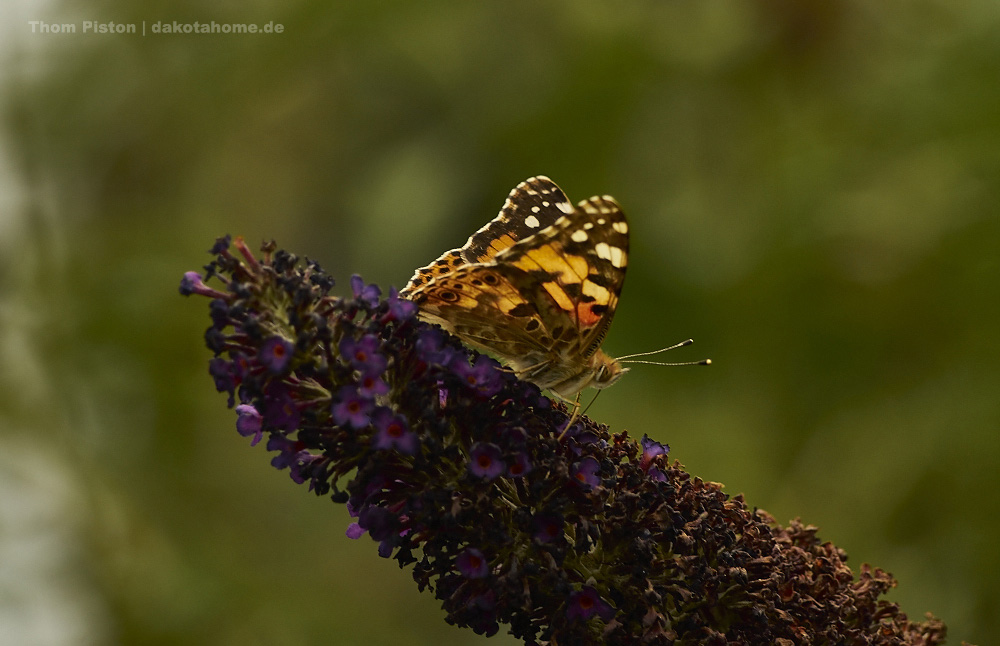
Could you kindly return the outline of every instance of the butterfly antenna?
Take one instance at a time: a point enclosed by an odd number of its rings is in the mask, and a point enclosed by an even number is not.
[[[701,365],[711,365],[711,359],[705,359],[697,361],[681,362],[664,362],[637,360],[632,358],[637,357],[653,355],[690,345],[694,342],[692,338],[658,350],[632,354],[617,358],[618,363],[631,363],[666,366]]]

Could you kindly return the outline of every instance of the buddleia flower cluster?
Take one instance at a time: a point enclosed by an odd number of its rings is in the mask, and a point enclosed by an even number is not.
[[[205,333],[216,390],[227,394],[238,434],[272,452],[271,464],[317,494],[347,505],[354,522],[344,530],[350,538],[375,540],[379,554],[410,568],[418,589],[434,592],[450,623],[490,636],[503,627],[526,644],[921,644],[942,644],[946,628],[934,617],[911,623],[895,604],[878,599],[896,583],[887,572],[863,565],[855,577],[842,550],[817,538],[815,528],[796,522],[782,528],[764,512],[750,510],[740,496],[728,497],[719,484],[703,481],[668,460],[669,447],[645,436],[638,440],[580,416],[567,431],[568,410],[487,357],[469,350],[441,329],[418,321],[414,304],[352,276],[348,296],[333,295],[334,281],[315,263],[265,244],[258,259],[242,240],[218,239],[206,275],[185,273],[180,293],[207,296],[212,324]]]

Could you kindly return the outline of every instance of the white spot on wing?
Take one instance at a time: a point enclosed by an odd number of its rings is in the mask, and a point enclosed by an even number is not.
[[[604,218],[600,218],[597,220],[597,224],[602,226],[606,224],[606,220]]]
[[[524,224],[530,228],[537,228],[540,224],[539,220],[533,215],[526,217]]]
[[[540,211],[540,207],[537,206],[533,206],[531,209],[532,213],[537,213]]]
[[[621,234],[626,234],[628,231],[628,224],[624,221],[618,221],[613,223],[613,227],[615,231]]]
[[[579,228],[571,235],[571,239],[575,242],[580,243],[585,242],[588,238],[587,232]]]
[[[555,206],[560,210],[567,214],[571,214],[575,211],[573,205],[568,202],[560,202]]]
[[[595,251],[600,258],[610,261],[612,265],[618,268],[623,268],[625,260],[625,255],[621,248],[611,246],[604,242],[601,242],[594,246]]]

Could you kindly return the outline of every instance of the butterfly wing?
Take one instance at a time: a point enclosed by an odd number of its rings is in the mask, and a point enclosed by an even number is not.
[[[443,276],[415,289],[410,298],[418,306],[421,319],[441,326],[468,344],[496,355],[518,372],[534,367],[541,369],[551,363],[552,349],[559,344],[548,329],[552,318],[546,301],[536,302],[541,288],[532,274],[517,268],[489,262],[461,266],[447,276]]]
[[[558,218],[551,226],[497,254],[494,262],[497,266],[515,268],[531,277],[520,284],[522,296],[536,308],[553,338],[564,341],[555,349],[562,356],[589,359],[599,348],[610,326],[624,281],[628,254],[628,227],[624,214],[613,198],[595,196],[578,204],[573,214]]]
[[[510,192],[497,217],[473,234],[463,247],[446,252],[433,263],[416,271],[404,289],[399,293],[409,299],[416,289],[464,264],[488,262],[502,251],[550,226],[560,217],[574,212],[574,208],[560,188],[546,176],[536,176],[522,182]]]
[[[560,188],[546,176],[536,176],[522,182],[510,192],[498,216],[471,236],[461,251],[468,263],[485,262],[516,243],[550,227],[558,218],[574,212],[574,207]]]
[[[498,217],[471,236],[463,248],[450,250],[428,266],[417,270],[400,295],[417,303],[421,318],[449,330],[468,344],[498,356],[521,377],[568,397],[591,382],[598,369],[610,361],[605,355],[596,356],[612,320],[624,280],[628,254],[628,225],[619,205],[608,196],[590,198],[573,207],[564,194],[549,178],[538,176],[521,183],[510,193]]]

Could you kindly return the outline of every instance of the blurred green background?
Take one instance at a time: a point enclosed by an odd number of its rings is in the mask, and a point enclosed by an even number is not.
[[[867,561],[895,573],[901,584],[891,595],[915,619],[931,610],[948,623],[954,644],[1000,634],[999,519],[989,501],[1000,483],[1000,343],[1000,17],[993,2],[818,0],[467,2],[356,2],[148,3],[11,0],[0,14],[0,366],[0,643],[13,645],[166,644],[484,644],[486,639],[446,625],[437,604],[367,540],[346,540],[347,512],[270,468],[264,447],[248,448],[206,371],[207,300],[177,296],[181,272],[202,266],[214,237],[229,231],[315,257],[346,286],[350,273],[394,286],[493,217],[511,188],[533,174],[549,174],[575,200],[609,192],[624,205],[633,233],[629,278],[606,348],[612,355],[651,350],[693,336],[698,345],[671,353],[670,361],[712,357],[713,368],[637,367],[590,409],[594,419],[669,443],[689,470],[787,521],[799,515],[850,554],[853,568]],[[151,34],[153,22],[282,23],[284,33],[265,35]],[[147,36],[81,33],[86,21],[146,24]],[[76,24],[76,34],[33,33],[29,21]]]

